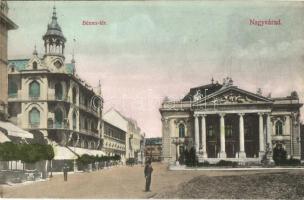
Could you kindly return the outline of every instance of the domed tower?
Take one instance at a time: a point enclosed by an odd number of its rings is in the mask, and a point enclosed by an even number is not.
[[[66,39],[63,34],[61,28],[58,23],[57,21],[56,10],[55,5],[53,8],[53,14],[51,23],[48,24],[47,31],[45,35],[43,37],[45,49],[45,56],[59,56],[63,58],[64,60],[64,51]]]

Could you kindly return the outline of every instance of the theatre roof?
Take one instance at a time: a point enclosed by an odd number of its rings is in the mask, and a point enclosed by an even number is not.
[[[206,89],[206,94],[207,96],[219,90],[224,86],[222,85],[217,82],[218,83],[213,83],[196,87],[190,89],[190,90],[187,94],[182,100],[183,101],[189,101],[193,100],[193,96],[199,91],[202,95],[205,95],[205,91]]]

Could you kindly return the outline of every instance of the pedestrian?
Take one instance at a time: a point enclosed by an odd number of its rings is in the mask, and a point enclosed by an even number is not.
[[[67,163],[65,163],[63,169],[64,177],[64,181],[67,181],[68,172],[69,168],[67,165]]]
[[[147,161],[144,171],[145,176],[146,180],[146,185],[145,190],[146,192],[150,191],[151,179],[151,177],[153,170],[150,159],[149,161]]]

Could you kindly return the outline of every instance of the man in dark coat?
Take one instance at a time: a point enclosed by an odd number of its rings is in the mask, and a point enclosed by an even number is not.
[[[64,177],[64,181],[67,181],[67,177],[69,168],[65,162],[65,164],[63,168]]]
[[[146,164],[144,171],[145,176],[146,180],[146,185],[145,190],[146,192],[150,191],[151,179],[151,177],[153,170],[151,163],[151,161],[148,161]]]

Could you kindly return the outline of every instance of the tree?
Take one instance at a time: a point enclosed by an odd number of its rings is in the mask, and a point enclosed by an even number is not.
[[[276,165],[278,165],[286,163],[287,159],[287,153],[285,149],[280,145],[277,145],[273,150],[273,159]]]

